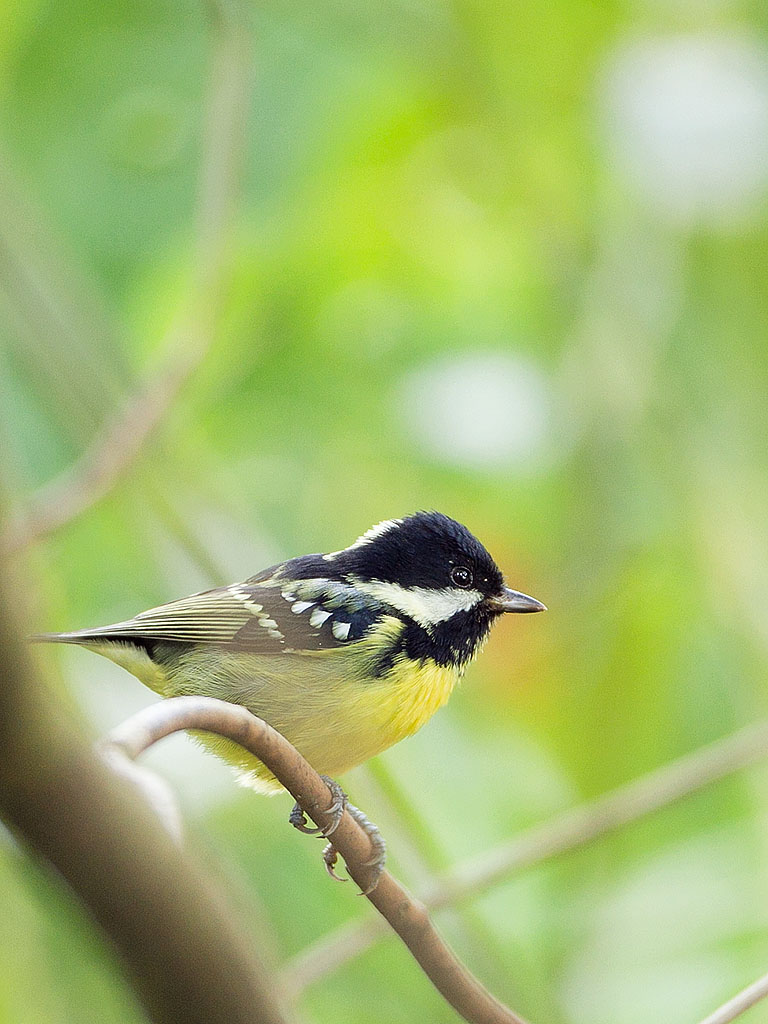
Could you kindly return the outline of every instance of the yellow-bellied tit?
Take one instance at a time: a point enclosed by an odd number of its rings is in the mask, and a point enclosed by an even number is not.
[[[438,512],[419,512],[404,518],[380,522],[343,551],[294,558],[269,568],[241,583],[210,590],[152,609],[113,625],[35,638],[82,645],[123,666],[161,696],[204,695],[240,704],[282,733],[320,774],[337,776],[418,730],[447,699],[500,614],[538,612],[546,607],[537,600],[505,586],[501,572],[482,544],[461,524]],[[233,765],[257,789],[274,792],[282,787],[260,761],[229,740],[206,734],[202,742]]]

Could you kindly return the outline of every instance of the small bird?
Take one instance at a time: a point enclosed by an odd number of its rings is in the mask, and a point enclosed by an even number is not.
[[[160,696],[203,695],[242,705],[283,734],[319,773],[333,777],[363,762],[419,729],[445,702],[488,635],[491,624],[503,612],[529,613],[546,610],[540,601],[505,586],[501,572],[483,545],[460,523],[436,511],[421,511],[406,517],[379,522],[343,551],[299,556],[271,567],[240,583],[205,591],[140,613],[126,621],[86,630],[37,636],[36,640],[77,644],[103,655],[128,670]],[[283,789],[267,766],[230,740],[207,733],[198,739],[236,768],[248,785],[268,793]]]

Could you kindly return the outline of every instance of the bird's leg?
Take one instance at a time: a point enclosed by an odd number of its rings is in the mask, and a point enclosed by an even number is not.
[[[316,835],[322,838],[329,838],[337,828],[346,809],[368,837],[374,854],[363,866],[372,869],[368,885],[360,894],[367,895],[374,890],[384,869],[386,857],[386,844],[378,829],[361,810],[348,802],[347,796],[336,781],[324,775],[321,777],[331,791],[333,802],[326,812],[333,816],[330,825],[324,828],[308,826],[306,815],[299,804],[295,803],[289,817],[290,824],[305,834]],[[339,854],[330,841],[323,850],[323,859],[330,876],[338,881],[347,881],[334,871]]]
[[[373,856],[363,865],[371,868],[371,873],[367,887],[361,891],[361,895],[367,895],[375,889],[383,872],[386,858],[386,844],[378,829],[359,808],[347,803],[346,810],[368,836],[373,850]],[[328,843],[323,852],[323,857],[328,873],[335,879],[339,881],[346,881],[337,874],[334,869],[339,854],[332,843]]]
[[[324,839],[328,837],[337,829],[347,805],[347,798],[339,783],[327,776],[323,775],[321,777],[331,792],[333,800],[326,813],[332,815],[331,824],[323,828],[309,826],[304,812],[299,804],[295,803],[289,817],[289,823],[298,830],[305,834],[312,835],[317,835]]]

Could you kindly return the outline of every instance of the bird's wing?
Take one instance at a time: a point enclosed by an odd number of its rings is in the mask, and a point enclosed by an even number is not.
[[[249,652],[263,654],[336,648],[360,638],[376,618],[374,610],[357,609],[353,614],[340,607],[326,608],[320,594],[311,599],[300,600],[296,595],[277,585],[247,583],[214,589],[145,611],[126,621],[92,629],[37,637],[36,639],[85,644],[91,641],[107,640],[143,642],[164,641],[197,644],[217,644]]]

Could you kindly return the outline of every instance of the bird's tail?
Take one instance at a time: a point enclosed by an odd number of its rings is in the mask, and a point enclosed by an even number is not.
[[[87,630],[58,633],[47,633],[33,634],[27,637],[30,642],[37,643],[59,643],[82,644],[92,642],[98,639],[98,635],[95,632]]]

